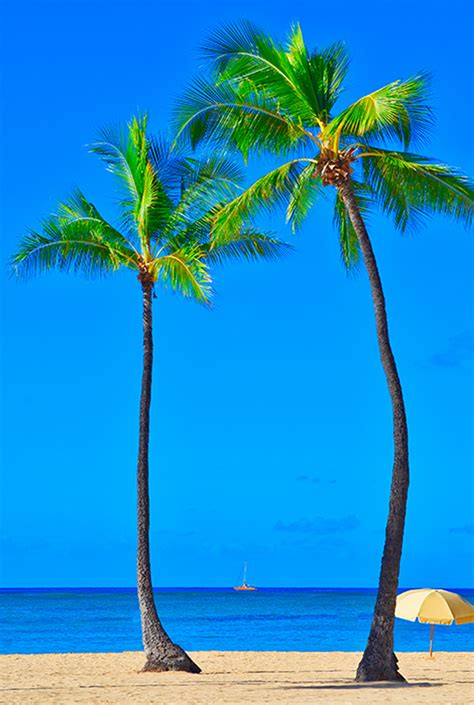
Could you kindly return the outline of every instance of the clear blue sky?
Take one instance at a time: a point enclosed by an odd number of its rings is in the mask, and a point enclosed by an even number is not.
[[[378,357],[370,295],[365,275],[347,279],[342,267],[327,205],[322,205],[307,221],[293,256],[277,264],[237,265],[218,271],[216,305],[212,312],[161,291],[155,303],[156,368],[152,416],[151,482],[153,567],[156,585],[230,585],[247,558],[251,580],[260,586],[376,586],[386,516],[392,456],[390,405]],[[153,130],[166,130],[174,99],[199,67],[198,46],[209,30],[222,22],[245,16],[280,37],[297,18],[310,45],[345,39],[353,61],[342,106],[356,96],[425,68],[433,72],[433,104],[437,118],[429,153],[472,173],[472,20],[470,2],[319,2],[280,3],[272,0],[153,2],[75,2],[5,2],[3,6],[2,257],[4,264],[24,229],[34,226],[75,183],[112,217],[113,185],[98,160],[85,149],[102,123],[127,119],[138,108],[149,109]],[[135,486],[138,398],[141,368],[140,289],[131,273],[96,282],[53,274],[22,285],[7,279],[5,263],[2,284],[3,361],[2,366],[3,433],[2,494],[3,586],[130,586],[135,582]],[[416,236],[401,237],[383,217],[372,217],[370,228],[385,287],[394,346],[405,391],[409,422],[412,478],[401,585],[472,586],[473,498],[473,236],[451,221],[435,218]],[[292,238],[278,215],[271,225],[282,237]]]

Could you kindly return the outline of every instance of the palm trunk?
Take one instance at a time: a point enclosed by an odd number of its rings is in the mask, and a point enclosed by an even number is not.
[[[371,243],[350,184],[347,182],[339,186],[339,191],[357,235],[362,252],[370,283],[375,313],[376,328],[381,360],[391,398],[393,415],[394,458],[388,519],[386,527],[385,542],[379,579],[379,587],[370,631],[366,648],[358,667],[356,677],[357,681],[404,680],[398,670],[397,659],[393,651],[394,618],[403,540],[409,479],[408,436],[405,408],[400,380],[390,342],[383,289]]]
[[[152,324],[152,283],[142,280],[143,298],[143,368],[140,413],[139,446],[137,480],[138,508],[137,586],[142,628],[142,635],[146,659],[144,670],[162,671],[177,670],[199,673],[200,669],[181,648],[170,640],[159,619],[154,600],[152,584],[149,543],[149,488],[148,483],[149,423],[151,396],[153,353]]]

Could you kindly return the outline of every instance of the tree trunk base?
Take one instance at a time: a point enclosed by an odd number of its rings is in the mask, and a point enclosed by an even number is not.
[[[387,681],[396,682],[406,682],[405,678],[401,674],[398,669],[398,659],[394,653],[390,655],[380,658],[380,654],[372,654],[366,651],[357,669],[355,681],[360,682]]]
[[[142,671],[145,672],[156,672],[179,671],[197,674],[201,672],[201,668],[193,661],[183,649],[177,645],[173,643],[173,649],[166,649],[166,653],[146,653],[146,661]]]

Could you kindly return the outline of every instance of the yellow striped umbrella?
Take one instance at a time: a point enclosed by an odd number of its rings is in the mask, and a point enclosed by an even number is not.
[[[474,606],[457,594],[446,590],[426,589],[416,589],[401,593],[397,598],[395,616],[407,620],[431,624],[430,637],[430,656],[432,656],[433,649],[434,624],[440,624],[451,625],[454,621],[457,625],[474,622]]]

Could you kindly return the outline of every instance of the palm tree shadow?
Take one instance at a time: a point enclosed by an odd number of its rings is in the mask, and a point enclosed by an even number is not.
[[[414,688],[439,687],[445,685],[444,683],[423,682],[411,683],[386,682],[358,683],[354,682],[350,683],[311,685],[295,685],[279,686],[279,688],[291,690],[295,689],[300,690],[350,690],[365,689],[369,690],[373,688],[387,689]]]

